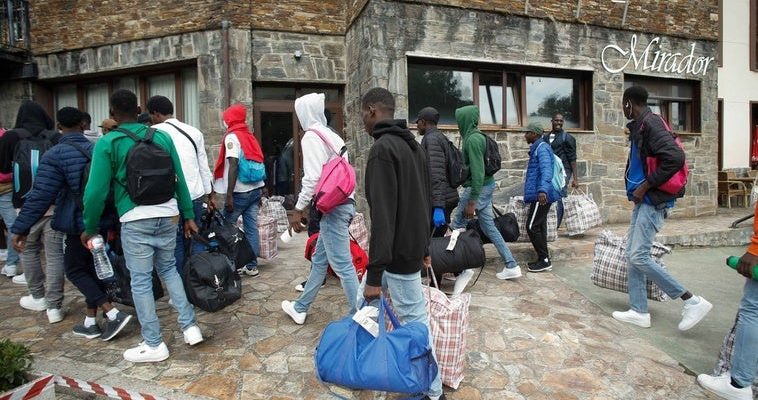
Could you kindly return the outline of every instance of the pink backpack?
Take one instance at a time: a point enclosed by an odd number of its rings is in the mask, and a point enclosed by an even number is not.
[[[322,168],[321,176],[315,188],[313,199],[317,209],[323,213],[327,213],[337,206],[342,205],[347,200],[354,190],[356,182],[355,172],[353,168],[343,156],[347,149],[344,146],[339,153],[334,149],[332,145],[321,132],[313,129],[308,129],[318,135],[334,154]]]
[[[686,159],[685,162],[681,169],[676,172],[671,178],[659,186],[656,188],[670,194],[679,195],[683,195],[682,190],[687,184],[689,171]],[[659,163],[656,157],[647,156],[646,163],[648,173],[651,173],[657,169]],[[666,130],[674,136],[674,139],[677,146],[684,151],[684,148],[679,137],[675,135],[666,121],[661,116],[656,114],[662,121]],[[644,127],[644,120],[642,124]]]

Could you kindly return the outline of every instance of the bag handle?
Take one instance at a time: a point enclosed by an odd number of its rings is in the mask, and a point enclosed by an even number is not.
[[[379,335],[382,336],[386,335],[386,327],[384,321],[384,317],[386,314],[389,318],[394,328],[400,327],[401,325],[394,312],[387,302],[386,298],[383,293],[380,296],[379,318],[378,322],[379,328]]]
[[[317,130],[312,128],[310,128],[307,130],[316,133],[335,155],[339,156],[343,156],[347,149],[344,145],[338,153],[330,141],[328,141],[324,135],[324,134]]]

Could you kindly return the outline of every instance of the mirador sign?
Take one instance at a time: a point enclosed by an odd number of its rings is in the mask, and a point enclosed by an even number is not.
[[[642,49],[637,47],[637,34],[631,36],[630,45],[626,48],[613,44],[604,47],[601,54],[601,59],[604,69],[611,73],[618,73],[624,71],[630,66],[636,71],[645,71],[684,74],[705,75],[715,58],[713,57],[695,56],[695,43],[691,43],[689,52],[685,53],[664,51],[660,45],[661,37],[655,37]]]

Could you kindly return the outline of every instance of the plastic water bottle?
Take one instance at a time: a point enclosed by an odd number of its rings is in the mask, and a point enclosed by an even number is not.
[[[739,262],[740,257],[736,256],[729,256],[726,261],[726,264],[730,267],[736,270]],[[758,281],[758,265],[754,265],[753,268],[752,273],[753,277],[752,279]]]
[[[102,281],[115,275],[110,260],[107,255],[104,241],[101,235],[97,235],[89,239],[88,246],[93,256],[95,269],[97,277]]]

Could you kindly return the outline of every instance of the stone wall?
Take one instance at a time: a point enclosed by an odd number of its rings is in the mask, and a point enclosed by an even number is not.
[[[344,36],[316,35],[268,31],[252,31],[253,77],[255,81],[312,82],[345,84],[345,43]],[[296,51],[301,55],[298,59],[295,55]]]
[[[395,94],[397,106],[396,118],[409,117],[407,97],[407,53],[425,57],[492,62],[501,64],[551,66],[561,69],[592,70],[593,116],[594,126],[592,132],[575,134],[578,144],[580,182],[588,184],[589,190],[600,205],[605,219],[610,222],[627,221],[631,204],[626,200],[623,179],[628,146],[623,127],[626,122],[621,111],[624,75],[605,72],[600,61],[600,52],[608,43],[628,44],[633,33],[585,25],[451,8],[372,0],[347,32],[348,83],[346,90],[347,131],[356,138],[351,154],[357,154],[355,165],[361,178],[371,140],[364,132],[360,118],[360,97],[370,88],[376,86],[386,87]],[[701,82],[701,134],[682,138],[692,170],[686,197],[678,202],[675,214],[693,216],[715,213],[716,201],[715,185],[717,136],[716,103],[716,68],[712,68],[707,75],[686,77]],[[496,192],[495,203],[505,203],[510,196],[522,193],[524,170],[528,154],[522,132],[503,130],[487,132],[499,141],[504,162],[502,170],[495,175],[500,189]],[[691,41],[670,37],[662,37],[664,48],[688,49]],[[713,42],[696,41],[695,54],[714,54],[717,45]],[[652,39],[652,35],[638,34],[639,42],[645,44]],[[357,205],[365,210],[365,202],[361,199]],[[673,75],[655,73],[657,77]]]
[[[224,107],[223,62],[223,54],[222,47],[223,35],[221,30],[189,33],[104,46],[51,54],[35,57],[39,67],[39,77],[42,82],[49,79],[61,79],[93,74],[118,76],[132,74],[135,68],[146,68],[172,63],[186,62],[196,65],[198,72],[198,96],[200,103],[200,129],[204,132],[212,154],[215,155],[222,133],[220,114]],[[245,30],[229,29],[230,65],[230,103],[240,102],[248,106],[252,105],[252,63],[250,31]]]
[[[8,129],[13,128],[15,124],[17,111],[22,101],[31,98],[29,92],[30,88],[28,82],[18,81],[0,81],[0,104],[3,105],[0,109],[0,128]]]
[[[578,0],[574,1],[558,0],[541,1],[507,0],[394,0],[401,2],[449,6],[467,9],[490,11],[504,14],[528,16],[572,23],[585,24],[636,31],[654,32],[674,36],[718,40],[719,30],[719,0],[672,0],[630,1],[623,25],[624,3],[614,3],[609,0]]]
[[[345,30],[345,20],[346,0],[292,0],[288,1],[270,0],[254,0],[250,15],[251,27],[254,29],[327,34],[342,34]]]

